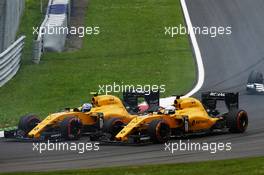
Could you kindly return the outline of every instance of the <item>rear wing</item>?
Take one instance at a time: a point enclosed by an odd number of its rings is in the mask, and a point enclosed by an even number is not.
[[[217,101],[224,101],[228,110],[234,109],[238,109],[239,107],[239,93],[235,93],[217,92],[205,92],[203,93],[202,94],[202,102],[204,106],[208,109],[209,109],[213,110],[217,108],[216,107]]]
[[[144,98],[144,99],[150,108],[155,108],[159,107],[159,100],[160,94],[159,96],[159,91],[155,92],[151,91],[150,92],[138,91],[126,91],[124,92],[123,93],[123,100],[125,104],[133,108],[136,108],[138,105],[138,98]]]

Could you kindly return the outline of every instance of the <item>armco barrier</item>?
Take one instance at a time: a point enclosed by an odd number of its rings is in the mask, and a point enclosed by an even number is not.
[[[19,70],[22,52],[22,48],[23,50],[25,36],[22,36],[5,50],[5,51],[0,54],[0,87],[2,86],[11,79],[13,78],[13,77],[17,72]]]
[[[48,8],[47,9],[45,18],[43,22],[40,27],[40,29],[37,40],[36,39],[33,43],[33,62],[38,64],[40,60],[41,56],[44,51],[54,51],[59,52],[63,51],[66,39],[67,34],[64,33],[58,34],[59,33],[51,34],[48,33],[49,27],[55,28],[64,27],[62,28],[68,27],[70,17],[71,9],[71,1],[69,0],[50,0],[48,4]]]
[[[45,18],[42,23],[39,29],[39,33],[36,40],[33,41],[33,56],[32,60],[34,64],[35,62],[37,65],[40,61],[41,56],[44,50],[43,49],[43,33],[44,27],[49,17],[48,12],[49,14],[49,8],[47,8],[47,9],[46,13]],[[49,0],[48,7],[51,5],[51,4],[53,0]]]

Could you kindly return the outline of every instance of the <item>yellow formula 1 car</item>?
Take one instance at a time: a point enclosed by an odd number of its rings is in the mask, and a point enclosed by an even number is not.
[[[153,93],[149,94],[136,92],[126,92],[122,94],[124,97],[123,101],[117,97],[110,95],[95,95],[92,99],[92,101],[89,108],[89,104],[85,104],[81,107],[72,109],[68,108],[61,112],[51,114],[42,121],[40,121],[36,115],[28,115],[21,117],[18,125],[18,129],[10,131],[7,131],[4,133],[6,138],[15,138],[25,140],[55,140],[66,139],[68,140],[77,139],[83,134],[89,134],[94,140],[97,135],[101,133],[102,128],[106,128],[104,125],[104,121],[111,120],[111,123],[115,123],[115,127],[107,127],[107,129],[111,129],[111,131],[105,130],[113,134],[120,130],[121,124],[130,122],[140,111],[138,104],[138,98],[142,98],[146,101],[148,105],[150,110],[156,106],[159,106],[159,93]],[[115,121],[110,119],[114,118]]]
[[[200,101],[195,98],[183,98],[177,97],[172,107],[166,109],[162,109],[154,113],[136,117],[123,127],[123,129],[115,135],[114,140],[108,140],[109,142],[122,143],[141,143],[147,142],[162,143],[167,141],[172,137],[191,135],[195,133],[209,133],[219,131],[223,132],[228,131],[234,133],[242,133],[247,129],[248,123],[248,116],[246,111],[239,109],[238,93],[221,93],[210,92],[202,94],[202,100]],[[224,101],[228,110],[220,114],[219,110],[217,110],[217,101]],[[111,125],[110,121],[106,121],[105,125],[113,127],[114,123]],[[120,125],[122,121],[115,118],[116,124],[118,120]]]

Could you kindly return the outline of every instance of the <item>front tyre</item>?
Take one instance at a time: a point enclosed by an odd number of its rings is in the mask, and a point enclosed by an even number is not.
[[[167,142],[170,138],[171,134],[171,131],[169,125],[164,122],[163,120],[158,119],[156,120],[152,120],[154,121],[150,122],[148,129],[148,133],[151,139],[154,143],[163,143]]]
[[[18,124],[18,130],[23,131],[24,135],[27,135],[31,130],[37,126],[37,124],[41,122],[38,118],[39,117],[33,114],[29,114],[31,115],[26,115],[21,117]]]
[[[80,119],[76,117],[66,117],[60,124],[60,126],[62,137],[66,139],[67,140],[78,140],[80,138],[81,134],[82,127],[82,123]]]
[[[233,110],[229,112],[227,116],[227,127],[228,127],[230,132],[233,133],[242,133],[246,131],[248,124],[248,115],[246,111],[242,110]]]
[[[110,118],[109,120],[105,121],[104,125],[103,126],[103,132],[111,134],[111,139],[113,139],[123,128],[124,124],[122,120],[118,118]]]

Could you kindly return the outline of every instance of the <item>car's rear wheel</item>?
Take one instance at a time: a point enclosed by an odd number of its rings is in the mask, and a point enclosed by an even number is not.
[[[230,132],[233,133],[242,133],[246,131],[248,124],[248,115],[246,111],[242,110],[233,110],[229,112],[226,119],[227,121],[227,127],[228,127]]]
[[[111,138],[114,138],[123,128],[124,124],[122,120],[118,118],[110,118],[110,119],[105,121],[103,127],[103,132],[111,134]]]
[[[248,80],[248,84],[258,83],[259,84],[263,84],[263,74],[260,72],[256,71],[252,71],[249,76]]]
[[[82,126],[83,126],[81,120],[79,118],[75,117],[66,117],[60,124],[60,126],[62,137],[66,139],[67,140],[76,140],[80,138],[81,134]]]
[[[151,140],[155,143],[162,143],[166,142],[170,139],[171,133],[170,126],[163,121],[159,119],[156,120],[154,120],[149,124],[148,131],[149,136],[150,134]]]
[[[21,117],[18,124],[18,130],[23,131],[26,136],[34,127],[36,127],[37,124],[41,122],[38,118],[39,117],[33,114],[29,114],[31,115],[26,115]]]

